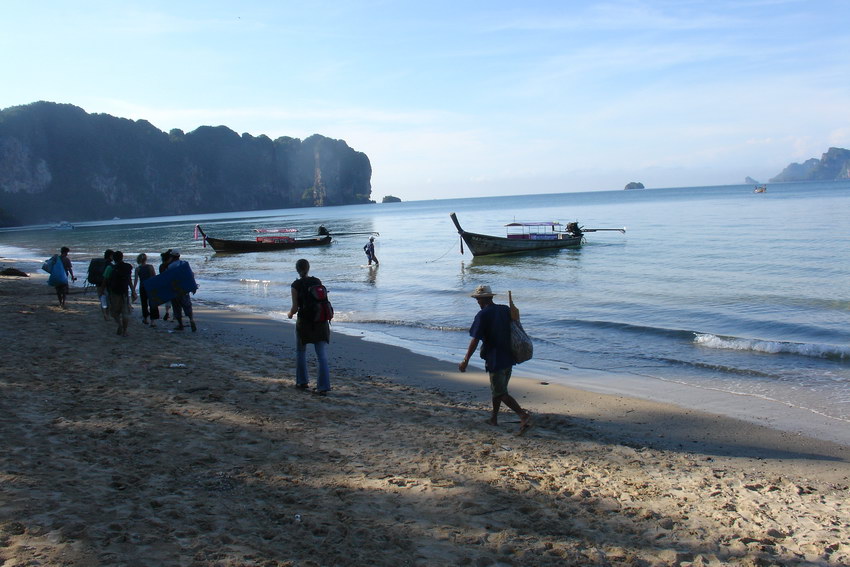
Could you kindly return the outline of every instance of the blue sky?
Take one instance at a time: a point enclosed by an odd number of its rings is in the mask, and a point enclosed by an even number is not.
[[[631,180],[658,187],[741,184],[747,175],[765,181],[791,162],[820,156],[831,146],[850,148],[850,4],[847,0],[515,1],[463,2],[315,1],[57,1],[5,0],[0,21],[0,45],[4,54],[0,109],[41,100],[75,104],[90,112],[147,120],[165,132],[176,127],[188,132],[202,125],[225,125],[239,133],[305,138],[315,133],[342,140],[371,157],[374,199],[390,194],[409,200],[451,197],[620,189]]]

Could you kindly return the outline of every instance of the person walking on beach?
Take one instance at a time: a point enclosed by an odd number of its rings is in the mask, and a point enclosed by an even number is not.
[[[172,250],[168,248],[168,250],[160,254],[161,259],[161,263],[158,269],[159,274],[162,274],[167,268],[172,259],[171,254]],[[171,302],[166,302],[164,305],[164,315],[162,319],[164,321],[168,321],[170,318]]]
[[[73,273],[72,263],[68,255],[70,248],[63,246],[60,250],[60,254],[55,257],[48,283],[54,286],[56,291],[57,297],[60,307],[64,308],[69,289],[69,275],[72,281],[77,281]]]
[[[312,343],[316,352],[318,369],[315,392],[320,395],[324,395],[331,389],[327,356],[327,349],[330,333],[328,321],[315,321],[315,313],[312,313],[308,296],[311,286],[322,285],[322,281],[315,277],[309,276],[310,265],[307,259],[300,259],[294,264],[299,277],[291,285],[291,307],[288,313],[288,318],[292,319],[294,315],[299,314],[296,323],[296,389],[307,389],[309,383],[307,371],[306,349],[308,344]]]
[[[94,265],[100,270],[100,274],[90,274],[90,280],[94,281],[100,304],[101,310],[104,320],[108,321],[110,317],[109,313],[108,290],[106,280],[113,265],[113,256],[114,252],[109,248],[104,252],[103,259],[103,264],[98,263]]]
[[[475,352],[480,341],[482,342],[481,355],[485,362],[485,369],[489,374],[492,398],[492,412],[488,424],[498,426],[498,415],[502,402],[520,417],[520,428],[518,434],[523,435],[532,425],[531,414],[522,408],[518,402],[508,393],[508,385],[515,362],[511,349],[511,318],[510,307],[493,303],[494,294],[489,285],[479,285],[470,296],[478,301],[480,311],[476,314],[469,332],[471,338],[465,357],[459,364],[459,371],[466,372],[471,357]]]
[[[156,275],[156,271],[154,267],[147,263],[147,258],[146,254],[142,253],[137,256],[137,266],[134,271],[133,286],[133,291],[135,292],[138,284],[140,302],[141,306],[144,324],[148,324],[148,318],[150,318],[150,326],[155,329],[156,325],[155,321],[159,318],[159,313],[158,306],[150,301],[146,290],[144,286],[144,281]]]
[[[77,277],[73,274],[72,263],[68,255],[70,250],[67,246],[63,246],[60,250],[59,260],[60,260],[64,271],[66,275],[66,281],[64,285],[58,286],[56,288],[60,306],[65,307],[65,303],[69,290],[69,286],[67,277],[70,276],[71,281],[76,281]]]
[[[117,334],[126,337],[131,309],[130,293],[132,289],[132,300],[136,299],[137,295],[132,283],[133,269],[132,265],[123,261],[123,252],[116,250],[113,254],[113,265],[106,279],[109,296],[109,308],[112,318],[118,323]]]
[[[374,260],[375,266],[379,265],[378,259],[375,254],[374,243],[374,237],[370,237],[369,242],[364,246],[364,250],[368,259],[368,265],[371,265]]]
[[[182,330],[185,328],[183,324],[183,313],[188,317],[192,332],[197,332],[197,327],[193,315],[193,310],[191,298],[189,292],[183,292],[176,296],[171,303],[175,318],[178,324],[175,330]],[[194,280],[194,276],[187,261],[181,260],[179,250],[173,249],[170,253],[171,259],[167,266],[166,270],[173,270],[185,266],[188,268],[193,289],[197,289],[197,285]]]

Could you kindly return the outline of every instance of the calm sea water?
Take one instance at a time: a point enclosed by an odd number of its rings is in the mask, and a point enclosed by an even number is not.
[[[671,382],[777,401],[850,422],[850,203],[850,183],[772,184],[766,194],[753,194],[751,185],[421,201],[417,202],[84,223],[72,231],[31,228],[0,233],[0,254],[8,258],[41,259],[61,245],[70,245],[78,275],[106,247],[123,250],[130,258],[143,251],[151,255],[175,246],[192,265],[201,286],[196,300],[285,319],[295,260],[305,256],[328,287],[337,313],[333,328],[448,360],[460,360],[468,342],[467,330],[478,305],[467,296],[477,284],[488,284],[500,295],[511,290],[535,345],[535,359],[519,367],[527,373],[566,383],[579,368],[624,374],[647,383],[647,395]],[[448,216],[455,211],[466,230],[501,235],[507,222],[540,220],[575,221],[589,228],[628,227],[625,235],[613,232],[588,233],[583,248],[516,256],[476,258],[460,252],[460,240]],[[209,235],[226,238],[252,238],[252,228],[294,227],[311,236],[322,223],[333,232],[375,232],[379,268],[367,268],[362,248],[368,236],[339,236],[329,248],[223,255],[191,238],[197,221]]]

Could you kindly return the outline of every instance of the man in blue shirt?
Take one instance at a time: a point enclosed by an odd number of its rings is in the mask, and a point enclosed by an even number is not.
[[[371,265],[374,260],[376,266],[380,264],[375,254],[374,241],[374,237],[370,237],[369,242],[364,246],[364,250],[367,256],[368,260],[368,265]]]
[[[508,306],[493,303],[494,294],[488,285],[479,285],[470,297],[477,299],[480,309],[475,317],[469,332],[471,339],[465,358],[459,365],[459,370],[465,373],[471,356],[476,352],[479,342],[483,342],[481,349],[481,356],[485,362],[485,370],[489,373],[492,397],[492,413],[488,423],[492,425],[498,425],[498,413],[503,402],[520,417],[520,426],[519,435],[524,434],[531,426],[531,414],[522,408],[516,400],[509,394],[507,389],[513,366],[515,362],[511,350],[511,314]]]
[[[191,298],[188,292],[183,292],[176,296],[172,301],[172,308],[176,319],[178,323],[176,330],[184,330],[183,319],[184,312],[188,317],[192,332],[197,332],[197,327],[193,317],[193,310]],[[166,269],[168,270],[177,269],[185,264],[191,275],[190,288],[197,289],[197,285],[194,280],[194,276],[189,265],[186,261],[180,259],[180,254],[179,250],[173,249],[170,254],[171,260]],[[190,292],[195,294],[195,291]]]

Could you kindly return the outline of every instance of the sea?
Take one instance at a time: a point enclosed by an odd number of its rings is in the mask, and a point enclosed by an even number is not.
[[[749,399],[770,402],[827,420],[846,431],[850,416],[850,182],[771,183],[765,193],[754,193],[752,184],[428,200],[394,203],[130,219],[77,223],[72,231],[42,226],[0,231],[0,257],[37,264],[64,245],[69,246],[77,275],[84,276],[88,262],[108,248],[123,251],[129,260],[144,251],[158,265],[160,252],[176,247],[194,269],[200,288],[194,300],[211,306],[261,314],[292,325],[286,317],[297,258],[308,258],[314,274],[326,283],[336,314],[331,329],[448,361],[459,362],[468,344],[468,330],[478,304],[469,295],[478,284],[489,285],[504,304],[510,290],[534,345],[534,358],[514,371],[545,381],[608,391],[628,383],[628,394],[700,408],[700,399],[720,393],[746,407]],[[454,211],[465,230],[501,236],[512,221],[575,221],[585,228],[626,228],[626,233],[614,231],[587,232],[581,248],[512,255],[472,258],[448,216]],[[261,253],[218,254],[194,236],[196,223],[210,236],[228,239],[254,239],[254,229],[297,228],[299,237],[313,236],[321,224],[337,235],[331,246]],[[362,247],[373,232],[380,266],[368,266]]]

